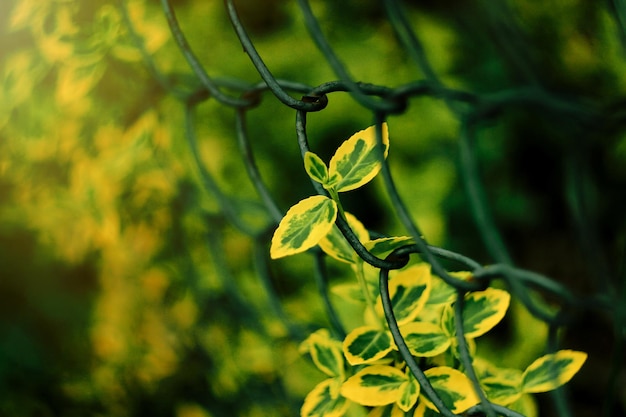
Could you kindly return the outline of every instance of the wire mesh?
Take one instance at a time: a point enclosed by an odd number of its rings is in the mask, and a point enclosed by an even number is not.
[[[447,86],[431,64],[404,4],[399,0],[382,0],[388,24],[406,54],[424,76],[409,83],[393,87],[357,81],[351,75],[348,66],[333,48],[307,0],[298,0],[297,4],[311,38],[337,78],[317,86],[310,86],[295,80],[283,80],[275,77],[260,55],[239,16],[234,0],[225,0],[224,5],[233,29],[261,80],[252,82],[247,80],[227,81],[210,76],[189,44],[169,0],[160,0],[173,37],[196,79],[193,84],[177,84],[164,74],[144,48],[144,58],[152,74],[165,90],[180,101],[186,116],[186,138],[206,190],[219,205],[221,216],[254,242],[258,275],[271,297],[274,313],[288,323],[292,338],[302,340],[307,332],[290,321],[282,310],[279,298],[272,289],[267,249],[271,233],[283,216],[284,211],[258,169],[247,121],[247,113],[267,101],[267,91],[294,111],[296,136],[302,157],[309,149],[307,115],[312,112],[324,112],[335,95],[346,94],[370,113],[377,130],[378,141],[382,140],[381,126],[390,116],[412,112],[411,100],[425,97],[442,102],[457,119],[459,127],[458,147],[459,175],[463,183],[466,203],[472,215],[483,244],[493,264],[487,266],[464,255],[430,245],[397,189],[388,162],[383,162],[382,174],[385,193],[395,211],[388,216],[396,216],[415,243],[399,249],[385,259],[380,259],[368,252],[343,218],[338,218],[337,225],[356,252],[364,261],[380,269],[380,287],[386,318],[400,352],[426,394],[444,416],[453,416],[430,385],[419,364],[411,354],[398,328],[389,297],[388,272],[403,267],[414,253],[432,266],[432,271],[459,292],[454,314],[461,317],[464,295],[499,282],[536,317],[549,325],[551,335],[546,351],[555,351],[559,348],[557,334],[571,323],[574,316],[589,311],[601,311],[612,321],[617,345],[612,362],[612,377],[606,386],[603,413],[608,416],[615,408],[618,376],[621,371],[626,324],[624,276],[612,271],[602,250],[601,237],[592,222],[586,200],[581,166],[584,162],[584,141],[570,141],[560,150],[568,161],[565,187],[571,216],[593,272],[589,279],[598,282],[592,294],[576,295],[568,287],[545,275],[518,267],[493,214],[494,208],[488,197],[477,152],[479,131],[515,109],[530,109],[542,112],[560,124],[575,124],[583,133],[598,130],[598,126],[624,126],[619,106],[599,106],[584,98],[551,92],[540,84],[538,71],[528,57],[531,53],[506,2],[485,6],[497,33],[493,40],[515,65],[521,80],[515,87],[482,93]],[[235,119],[234,132],[246,170],[271,220],[263,227],[252,225],[239,215],[235,197],[222,190],[205,167],[199,155],[195,116],[196,106],[211,100],[233,111]],[[457,319],[457,337],[462,362],[480,397],[481,403],[468,411],[467,415],[518,416],[516,412],[488,401],[477,380],[461,324]],[[341,338],[346,333],[328,294],[329,272],[322,251],[314,249],[309,251],[315,262],[315,279],[331,325]],[[626,33],[624,3],[616,0],[606,9],[620,30],[622,42]],[[557,416],[572,416],[566,390],[560,388],[552,395]],[[472,282],[451,276],[442,261],[458,263],[473,274]],[[537,302],[536,293],[549,297],[558,308],[548,311]],[[312,182],[318,194],[327,194],[320,184]],[[141,38],[131,31],[141,49]],[[302,161],[289,161],[296,166]]]

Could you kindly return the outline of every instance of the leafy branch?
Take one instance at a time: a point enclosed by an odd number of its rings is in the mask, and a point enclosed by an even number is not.
[[[309,355],[318,369],[328,377],[313,388],[306,398],[301,410],[301,417],[342,417],[352,403],[371,408],[369,416],[419,416],[452,415],[464,412],[486,400],[494,413],[534,416],[536,411],[531,394],[553,390],[569,381],[583,365],[588,354],[564,349],[538,358],[524,370],[497,368],[487,359],[476,355],[476,339],[488,333],[505,317],[512,297],[507,291],[490,287],[464,294],[432,272],[429,263],[414,263],[398,270],[382,271],[387,279],[378,286],[376,280],[379,270],[362,259],[335,223],[343,219],[370,254],[383,258],[397,250],[414,246],[411,237],[387,237],[371,240],[367,230],[356,217],[344,210],[339,198],[339,193],[356,189],[371,181],[381,169],[380,154],[387,158],[389,147],[388,126],[382,125],[382,154],[376,140],[374,126],[358,132],[340,145],[327,166],[314,152],[304,152],[304,167],[310,178],[320,184],[328,194],[308,197],[291,207],[274,233],[270,253],[273,259],[301,253],[317,245],[333,259],[351,266],[357,282],[338,285],[335,291],[347,301],[363,305],[363,324],[350,330],[343,340],[334,339],[327,329],[319,329],[302,343],[301,351]],[[475,279],[471,271],[449,272],[453,278],[469,283]],[[462,360],[461,341],[466,357]]]

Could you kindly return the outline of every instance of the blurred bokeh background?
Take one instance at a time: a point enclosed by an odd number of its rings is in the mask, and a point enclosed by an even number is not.
[[[227,221],[214,194],[206,190],[185,138],[183,106],[152,74],[131,34],[135,31],[163,78],[189,89],[200,86],[173,40],[157,1],[1,0],[0,5],[0,416],[105,416],[248,417],[297,415],[302,399],[320,378],[318,373],[298,352],[298,335],[328,324],[306,254],[266,265],[267,249]],[[435,72],[446,86],[486,95],[525,86],[538,86],[606,115],[584,123],[528,106],[511,106],[481,126],[475,145],[493,215],[517,264],[553,277],[577,294],[624,294],[624,245],[626,194],[626,52],[623,2],[571,0],[514,0],[508,6],[482,1],[406,1],[407,12]],[[412,99],[406,113],[389,118],[391,145],[389,160],[399,190],[429,242],[463,253],[485,264],[493,262],[473,222],[457,168],[459,121],[440,98]],[[310,2],[331,44],[357,80],[393,87],[424,77],[397,40],[379,1],[315,1]],[[296,2],[273,0],[239,0],[238,11],[257,48],[276,77],[315,86],[337,78],[308,35]],[[563,347],[590,352],[590,359],[570,388],[576,416],[596,416],[613,380],[618,381],[613,416],[625,416],[626,376],[612,356],[625,326],[610,313],[593,311],[574,312],[572,325],[562,332]],[[249,180],[236,142],[234,110],[210,99],[197,106],[195,130],[202,162],[247,225],[259,229],[272,224]],[[302,167],[295,135],[295,113],[266,92],[260,106],[247,112],[250,139],[263,177],[282,210],[313,192]],[[260,78],[240,46],[221,1],[171,1],[192,48],[211,76],[254,85]],[[308,116],[311,146],[326,159],[352,133],[372,124],[372,113],[343,93],[330,95],[328,109]],[[519,309],[484,346],[498,362],[522,369],[545,349],[546,327]],[[360,190],[346,195],[345,204],[369,229],[386,234],[405,234],[377,180]],[[332,282],[340,282],[346,271],[330,263]],[[538,398],[543,413],[551,414],[548,396]]]

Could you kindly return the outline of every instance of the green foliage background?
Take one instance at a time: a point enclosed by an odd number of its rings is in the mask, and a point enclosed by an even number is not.
[[[293,335],[327,324],[306,256],[272,263],[272,280],[282,311],[255,271],[255,250],[250,238],[227,222],[213,196],[204,189],[184,138],[182,105],[153,79],[130,35],[118,4],[106,1],[10,0],[0,3],[0,414],[4,416],[241,416],[294,415],[319,374],[299,355]],[[556,277],[578,294],[596,290],[592,254],[575,239],[567,213],[568,161],[576,161],[585,190],[588,219],[599,231],[598,247],[612,265],[618,265],[624,243],[626,184],[626,139],[620,119],[589,132],[534,110],[518,110],[504,114],[481,131],[477,147],[494,214],[519,265]],[[518,45],[497,41],[506,16],[485,2],[410,2],[410,16],[436,72],[448,86],[486,93],[531,83],[605,107],[621,102],[626,90],[626,60],[619,27],[601,3],[570,0],[538,2],[519,0],[511,2],[512,14],[524,33],[511,35]],[[429,241],[490,263],[471,220],[456,168],[458,122],[439,99],[412,99],[409,112],[389,119],[392,145],[389,160],[400,191]],[[357,79],[391,87],[422,77],[396,41],[377,1],[317,2],[311,3],[331,42]],[[238,9],[261,54],[276,77],[317,85],[336,78],[308,36],[294,2],[240,0]],[[311,192],[295,140],[294,113],[268,93],[259,107],[248,113],[250,135],[262,174],[284,210]],[[210,99],[198,108],[197,133],[203,162],[246,221],[258,228],[270,223],[246,174],[235,140],[233,111]],[[232,30],[220,1],[174,1],[174,5],[188,39],[211,75],[255,84],[259,79]],[[590,352],[589,364],[572,386],[580,415],[592,415],[611,369],[607,351],[616,342],[608,320],[602,315],[585,314],[566,335],[570,347]],[[189,89],[199,86],[175,45],[157,2],[126,1],[129,17],[163,75]],[[308,116],[312,145],[325,161],[343,139],[371,124],[371,114],[344,95],[332,95],[327,110]],[[486,347],[511,365],[523,368],[544,346],[545,328],[519,312]],[[403,235],[376,181],[344,198],[346,206],[372,230]],[[332,264],[331,271],[339,283],[344,271]],[[623,415],[626,404],[615,406]],[[350,309],[341,312],[349,321]]]

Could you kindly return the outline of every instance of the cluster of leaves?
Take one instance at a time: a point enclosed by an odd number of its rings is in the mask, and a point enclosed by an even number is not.
[[[180,103],[170,101],[156,82],[148,80],[139,49],[133,43],[120,8],[105,0],[91,2],[48,0],[7,0],[1,6],[0,91],[5,99],[0,104],[0,234],[8,227],[28,230],[41,248],[69,265],[91,264],[97,275],[91,283],[83,272],[71,286],[51,274],[23,277],[7,271],[1,287],[7,301],[0,320],[6,366],[0,366],[0,411],[3,416],[51,413],[40,405],[39,387],[54,387],[63,401],[94,405],[98,413],[125,415],[153,403],[167,401],[179,389],[196,386],[194,395],[187,391],[180,398],[203,399],[204,408],[219,416],[223,410],[240,415],[273,414],[259,398],[269,398],[278,375],[288,381],[291,395],[304,395],[303,377],[291,362],[297,354],[271,341],[285,336],[282,327],[261,313],[247,321],[245,306],[257,307],[256,312],[267,311],[256,277],[250,270],[250,242],[227,228],[212,197],[203,198],[190,174],[185,145],[181,145]],[[351,346],[373,338],[377,342],[367,354],[355,348],[346,353],[342,343],[329,335],[311,339],[302,347],[313,355],[314,343],[342,345],[333,376],[344,375],[332,384],[333,398],[358,404],[336,388],[365,368],[377,365],[395,367],[410,377],[382,318],[374,270],[361,260],[332,223],[343,215],[367,248],[379,257],[411,239],[405,238],[370,240],[366,228],[342,208],[337,194],[362,186],[378,172],[377,154],[387,153],[388,143],[385,125],[382,150],[357,141],[338,152],[327,167],[315,154],[306,154],[306,169],[331,195],[313,197],[288,214],[291,224],[272,247],[272,257],[282,257],[317,245],[354,269],[358,283],[335,288],[343,296],[365,306],[365,324],[353,329]],[[612,22],[595,19],[581,6],[581,18],[551,25],[563,41],[551,44],[548,55],[559,57],[558,79],[583,73],[597,95],[598,79],[610,80],[603,89],[619,92],[626,73],[617,41],[605,48]],[[409,308],[415,318],[400,318],[407,341],[433,380],[432,369],[445,366],[462,372],[455,355],[456,341],[430,312],[440,280],[431,275],[430,288],[414,295],[419,302]],[[255,40],[270,54],[275,72],[313,85],[334,77],[308,40],[297,14],[280,34]],[[147,53],[154,56],[166,79],[176,80],[189,71],[174,46],[157,2],[130,0],[123,2]],[[225,172],[220,185],[240,197],[250,190],[231,150],[229,119],[223,108],[199,109],[210,123],[200,127],[201,152],[213,172]],[[420,224],[431,238],[444,222],[438,205],[452,186],[453,169],[438,156],[421,171],[408,159],[397,187],[411,190],[417,177],[434,178],[420,193],[405,193],[412,209],[431,220]],[[377,65],[355,65],[361,79],[387,84],[414,79],[414,70],[404,63],[390,36],[375,36],[367,26],[368,42],[336,43],[340,55],[376,57]],[[412,131],[422,118],[431,121],[418,140],[393,145],[425,155],[435,140],[455,136],[455,122],[442,106],[417,99],[411,106],[420,116],[397,117],[394,131]],[[229,29],[220,3],[176,2],[192,45],[204,45],[209,39],[221,39]],[[477,39],[457,33],[449,22],[424,17],[419,26],[428,29],[425,47],[442,75],[457,57],[450,46],[456,38],[474,48]],[[473,362],[491,401],[531,391],[521,371],[497,369],[479,357]],[[238,68],[232,45],[225,41],[211,44],[209,72],[256,80],[253,67]],[[43,334],[57,334],[59,355],[44,356],[26,375],[12,363],[28,364],[32,346],[49,349],[50,339],[32,337],[31,330],[39,322],[56,324]],[[275,139],[288,129],[265,105],[254,111],[256,134]],[[334,101],[332,125],[361,123],[358,111]],[[490,55],[485,85],[477,84],[475,90],[494,89],[505,73]],[[285,152],[281,142],[261,141],[269,149],[257,160],[274,174],[276,153]],[[430,340],[417,330],[429,323],[440,327],[432,332],[431,349],[444,349],[433,356],[420,356],[418,343]],[[608,150],[615,171],[624,174],[618,158],[626,143],[623,139]],[[325,15],[343,24],[357,10],[343,6]],[[571,36],[578,21],[604,28],[603,37],[595,40],[592,27]],[[246,302],[235,305],[225,289],[234,281]],[[219,236],[224,248],[207,254],[206,236]],[[89,306],[75,315],[71,299],[88,298]],[[525,6],[526,13],[553,14],[553,7]],[[52,381],[38,379],[39,364],[55,377]],[[292,301],[311,318],[305,298]],[[275,190],[284,176],[265,176]],[[198,415],[202,412],[185,406],[177,415]],[[272,330],[247,328],[250,322],[262,322]],[[357,362],[382,351],[387,353],[372,362]],[[33,256],[18,257],[14,264],[35,262]],[[322,403],[312,393],[306,403],[311,407]],[[66,349],[73,339],[80,359]],[[430,413],[426,398],[415,403]],[[87,322],[74,333],[74,321]],[[16,374],[25,382],[22,386],[11,379]],[[243,396],[256,399],[253,403],[238,400]],[[7,291],[7,282],[22,292]],[[530,21],[546,22],[541,14]],[[400,412],[389,405],[378,409]],[[528,400],[525,393],[513,404]],[[22,310],[13,308],[24,299]],[[286,152],[277,159],[290,160]],[[598,77],[605,70],[611,77]]]
[[[179,192],[176,178],[184,175],[172,152],[171,132],[159,109],[151,102],[141,103],[137,98],[146,87],[136,80],[146,79],[141,54],[129,35],[122,10],[109,2],[13,1],[6,15],[6,36],[11,42],[0,54],[0,94],[5,98],[0,105],[0,216],[4,227],[26,230],[34,235],[38,251],[66,266],[82,265],[93,274],[80,273],[72,283],[48,266],[42,276],[24,277],[8,272],[4,285],[14,285],[21,296],[41,300],[10,312],[25,342],[8,343],[2,347],[8,351],[29,345],[54,379],[43,382],[53,398],[45,400],[29,391],[44,379],[35,371],[40,364],[33,359],[27,384],[9,383],[14,372],[10,366],[0,372],[0,413],[11,416],[15,407],[21,415],[30,415],[27,409],[35,402],[41,414],[54,401],[69,415],[74,406],[133,409],[129,384],[141,390],[179,372],[182,336],[195,322],[197,316],[192,297],[183,296],[164,302],[173,280],[167,266],[169,245],[162,239],[174,225],[171,207]],[[144,46],[151,54],[162,48],[169,35],[166,27],[154,21],[154,10],[143,1],[125,1],[128,15],[148,39]],[[48,360],[53,343],[40,341],[42,330],[32,327],[31,322],[60,327],[64,340],[53,362]],[[43,326],[44,333],[57,331]],[[25,263],[39,262],[34,256]],[[77,353],[66,354],[67,349],[75,349]],[[37,285],[24,285],[31,280]]]
[[[389,149],[388,127],[383,123],[381,140],[377,140],[374,126],[357,133],[343,143],[332,157],[328,166],[314,153],[308,151],[304,157],[305,171],[328,192],[329,196],[315,196],[302,200],[289,210],[276,230],[272,241],[271,256],[277,258],[305,251],[317,245],[332,258],[350,265],[356,277],[356,283],[344,284],[337,289],[347,300],[363,305],[363,325],[353,328],[343,340],[335,339],[327,329],[318,330],[302,343],[301,349],[328,378],[316,385],[306,398],[301,410],[302,417],[339,417],[345,414],[352,402],[371,408],[369,417],[410,415],[415,416],[438,415],[438,409],[427,395],[423,394],[420,385],[399,352],[385,317],[377,281],[378,271],[358,256],[334,223],[338,216],[343,216],[363,244],[373,255],[381,257],[395,249],[411,242],[409,237],[394,237],[371,240],[365,227],[353,216],[343,210],[338,194],[364,185],[376,176]],[[400,270],[392,271],[389,282],[389,293],[395,317],[403,338],[412,354],[425,369],[424,374],[447,408],[454,413],[463,413],[481,401],[460,358],[454,308],[458,291],[431,273],[428,263],[414,263]],[[510,303],[510,294],[502,289],[488,288],[465,295],[462,313],[462,329],[472,357],[472,363],[481,387],[489,401],[518,411],[527,416],[537,415],[534,403],[529,394],[553,390],[570,380],[583,364],[587,356],[584,352],[563,350],[540,357],[524,370],[497,368],[485,358],[477,356],[474,340],[490,331],[503,319]],[[462,280],[471,280],[471,273],[461,271],[452,274]]]
[[[148,77],[143,58],[124,19],[129,18],[147,53],[158,56],[160,67],[171,67],[180,60],[159,5],[142,0],[106,1],[9,0],[0,4],[0,198],[0,241],[2,248],[3,277],[0,288],[6,302],[0,314],[0,358],[0,414],[7,417],[54,414],[143,415],[153,409],[179,416],[187,414],[176,410],[187,402],[202,404],[203,411],[192,415],[223,414],[225,409],[238,415],[286,407],[283,393],[274,389],[275,375],[288,353],[272,351],[266,328],[249,326],[244,308],[237,310],[220,279],[223,275],[207,244],[209,234],[219,234],[225,227],[214,202],[204,196],[188,162],[188,147],[177,136],[183,129],[181,104],[170,98]],[[235,151],[228,153],[214,124],[200,151],[221,165],[235,162]],[[231,248],[224,262],[249,267],[238,258],[249,260],[248,243],[233,233],[221,236],[220,244]],[[237,281],[254,289],[257,305],[266,302],[246,268],[246,277]],[[236,402],[243,392],[266,399],[255,404]],[[207,231],[207,216],[214,216],[216,224]],[[28,246],[13,236],[28,236]],[[253,351],[252,360],[236,361]],[[188,8],[206,18],[195,5]],[[297,357],[296,346],[290,346],[292,357]],[[35,265],[35,272],[20,265]],[[259,313],[254,320],[267,320]]]

